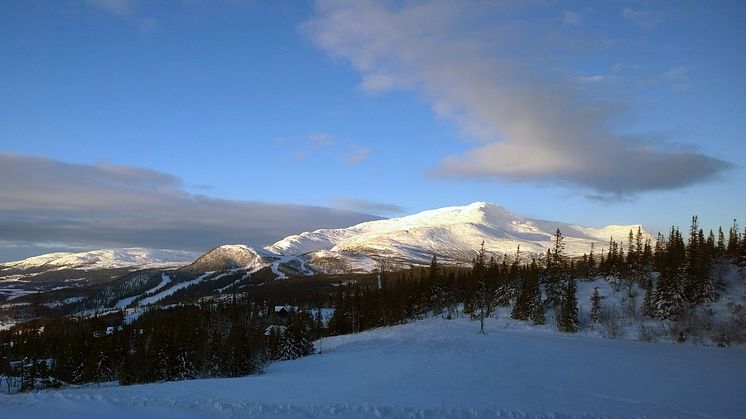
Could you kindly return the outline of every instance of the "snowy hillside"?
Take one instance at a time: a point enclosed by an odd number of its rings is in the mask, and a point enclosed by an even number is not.
[[[322,229],[288,237],[264,248],[269,252],[280,255],[305,255],[312,267],[323,270],[334,258],[353,270],[369,270],[376,266],[374,259],[380,257],[404,263],[427,263],[434,253],[444,260],[459,261],[470,261],[483,240],[487,251],[500,254],[514,254],[519,245],[523,253],[543,254],[552,244],[552,238],[558,227],[564,236],[566,254],[579,255],[589,252],[593,242],[598,252],[607,245],[611,236],[620,241],[625,239],[630,230],[637,231],[639,225],[609,226],[602,228],[592,228],[549,221],[527,219],[514,214],[497,205],[483,202],[477,202],[469,205],[435,209],[404,217],[367,222],[343,229]]]
[[[134,267],[141,268],[159,268],[181,266],[191,262],[199,255],[192,252],[176,250],[172,250],[137,248],[122,248],[118,249],[105,249],[74,253],[68,252],[51,253],[12,262],[7,262],[0,264],[0,273],[4,274],[14,272],[41,272],[68,269],[93,270]]]
[[[743,350],[684,345],[612,340],[533,329],[505,329],[502,319],[488,319],[486,336],[477,335],[477,324],[464,318],[449,321],[437,318],[355,334],[327,338],[315,344],[322,354],[271,364],[265,374],[232,379],[211,379],[128,386],[89,387],[13,395],[0,395],[0,410],[9,417],[38,419],[65,417],[88,418],[227,418],[250,417],[275,418],[488,418],[626,417],[729,418],[742,417],[746,404],[742,393],[746,375],[746,356]]]
[[[270,263],[255,250],[248,246],[240,244],[223,245],[213,249],[198,258],[191,264],[182,268],[182,270],[192,272],[210,272],[234,269],[253,269]]]

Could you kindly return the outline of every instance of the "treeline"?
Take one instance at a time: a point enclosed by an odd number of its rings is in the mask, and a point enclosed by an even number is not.
[[[571,333],[579,330],[579,316],[576,281],[589,281],[604,277],[616,292],[625,292],[631,300],[638,289],[645,293],[641,311],[646,318],[667,321],[680,320],[705,303],[714,301],[723,287],[722,276],[729,265],[746,266],[746,231],[741,234],[735,221],[726,239],[722,229],[705,235],[695,215],[690,226],[689,237],[686,242],[678,228],[673,227],[667,236],[660,234],[654,242],[640,230],[629,232],[625,241],[610,240],[608,249],[597,252],[592,246],[589,252],[581,257],[570,257],[565,254],[562,233],[557,229],[551,248],[540,258],[522,254],[519,247],[514,255],[489,255],[482,245],[468,270],[441,267],[435,255],[429,268],[414,268],[399,274],[383,274],[384,278],[399,278],[393,286],[384,279],[378,288],[345,287],[338,290],[334,305],[336,310],[327,330],[329,334],[353,333],[368,328],[395,324],[429,315],[452,317],[461,306],[463,313],[480,320],[480,333],[485,320],[498,308],[512,306],[511,315],[513,319],[532,321],[535,325],[544,324],[551,313],[559,331]],[[601,314],[601,296],[595,293],[590,321],[597,322]],[[743,334],[736,336],[721,336],[725,344],[733,338],[746,338]]]
[[[746,266],[746,237],[734,223],[726,238],[722,231],[704,234],[694,216],[686,241],[677,227],[653,241],[637,230],[621,241],[610,240],[608,249],[592,249],[580,258],[565,255],[562,233],[557,229],[551,248],[542,256],[522,254],[519,247],[513,255],[491,255],[481,246],[469,268],[441,265],[434,255],[429,267],[415,267],[397,272],[380,271],[376,281],[339,282],[332,292],[292,292],[292,280],[283,281],[283,297],[265,287],[252,287],[244,292],[232,292],[230,298],[204,298],[167,309],[152,309],[131,323],[124,322],[123,314],[81,319],[65,318],[31,322],[0,332],[0,374],[16,379],[23,390],[60,381],[77,384],[116,381],[124,384],[212,377],[231,377],[261,373],[268,362],[308,355],[314,351],[312,341],[321,337],[359,332],[370,328],[393,325],[428,316],[450,318],[464,314],[480,321],[480,332],[484,332],[484,321],[499,307],[510,307],[511,318],[542,324],[553,318],[559,331],[573,333],[580,327],[576,282],[606,279],[616,291],[631,294],[638,289],[645,293],[640,312],[649,319],[677,321],[708,302],[718,299],[724,267],[734,264]],[[591,321],[598,322],[602,314],[602,297],[596,291],[592,298]],[[722,335],[723,342],[742,340],[745,323]],[[240,277],[228,277],[219,285],[228,287]]]
[[[1,355],[0,374],[17,377],[17,385],[24,391],[59,381],[75,384],[115,381],[126,384],[214,377],[234,377],[263,372],[264,365],[274,360],[292,359],[313,353],[312,340],[323,335],[320,319],[311,317],[308,313],[291,311],[285,314],[276,314],[273,307],[243,296],[238,300],[227,303],[215,302],[148,311],[130,324],[125,324],[120,314],[85,319],[63,318],[30,323],[15,327],[0,334]]]

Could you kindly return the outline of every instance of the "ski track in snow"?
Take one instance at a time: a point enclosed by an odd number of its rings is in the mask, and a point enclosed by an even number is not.
[[[214,274],[214,272],[208,272],[194,279],[176,284],[152,296],[143,299],[139,301],[139,306],[147,306],[155,303],[171,295],[177,291],[188,287],[192,285],[197,284],[205,280],[210,275]],[[228,273],[219,275],[212,279],[217,279],[226,275]]]
[[[171,281],[170,277],[167,274],[163,273],[161,275],[161,282],[157,285],[141,294],[126,298],[118,301],[115,307],[117,309],[121,309],[126,308],[130,304],[137,298],[142,295],[146,295],[150,293],[155,293],[170,283]]]
[[[211,379],[128,386],[92,386],[18,395],[0,395],[0,411],[13,418],[163,418],[237,418],[242,417],[281,418],[534,418],[617,417],[738,418],[746,411],[743,384],[746,380],[746,347],[724,349],[683,344],[653,343],[606,339],[582,335],[566,335],[525,325],[523,329],[504,329],[504,320],[486,319],[487,336],[478,335],[478,323],[462,317],[451,321],[436,318],[349,335],[326,338],[315,343],[321,353],[304,358],[271,364],[264,375],[235,378]]]

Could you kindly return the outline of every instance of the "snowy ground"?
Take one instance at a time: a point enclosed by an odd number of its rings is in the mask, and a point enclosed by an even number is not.
[[[742,417],[746,412],[744,388],[746,381],[746,348],[725,349],[684,344],[648,343],[574,335],[563,335],[543,329],[504,329],[504,321],[488,319],[488,336],[477,336],[478,324],[464,319],[451,320],[430,319],[395,327],[378,329],[359,334],[328,338],[316,344],[321,354],[270,365],[265,375],[231,379],[211,379],[121,387],[90,387],[0,397],[1,417],[41,419],[67,417],[83,418],[230,417],[294,418],[330,417],[351,418],[393,417],[397,418],[574,417]]]

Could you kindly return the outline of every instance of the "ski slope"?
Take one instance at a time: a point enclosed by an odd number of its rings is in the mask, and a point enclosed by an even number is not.
[[[84,418],[236,418],[241,417],[286,418],[336,417],[341,418],[485,418],[490,417],[533,418],[582,417],[695,417],[735,418],[746,412],[746,399],[742,396],[746,379],[746,350],[739,348],[722,349],[688,344],[652,343],[605,339],[580,335],[565,335],[542,329],[505,329],[502,319],[487,319],[487,336],[477,335],[478,324],[463,318],[454,320],[432,319],[350,335],[322,339],[317,344],[320,354],[270,365],[264,375],[230,379],[213,379],[119,387],[88,387],[0,397],[0,409],[5,417],[38,419],[67,417]]]

